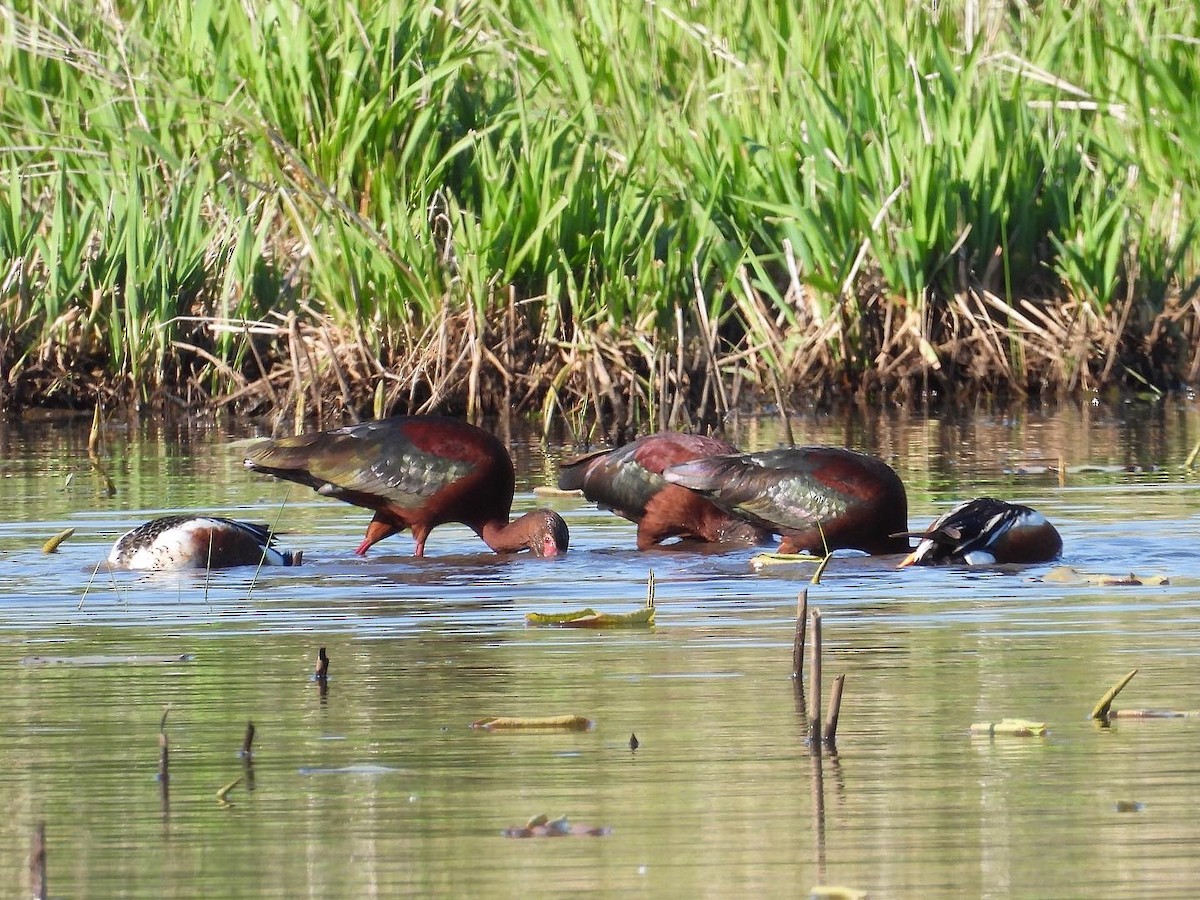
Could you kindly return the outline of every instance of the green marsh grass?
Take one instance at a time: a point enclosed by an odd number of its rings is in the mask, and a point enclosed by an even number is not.
[[[235,4],[149,0],[141,5],[15,2],[0,10],[0,172],[0,403],[178,402],[330,419],[382,409],[522,410],[620,431],[648,426],[712,424],[729,406],[763,397],[786,405],[855,392],[901,397],[975,387],[1018,395],[1132,383],[1168,386],[1200,377],[1195,224],[1200,214],[1200,15],[1192,3],[1140,2],[914,4],[892,0],[694,5],[671,0],[509,0],[453,5],[295,0]]]

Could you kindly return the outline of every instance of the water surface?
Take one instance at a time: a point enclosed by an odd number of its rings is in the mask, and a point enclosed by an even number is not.
[[[814,884],[842,884],[881,897],[1191,897],[1200,878],[1198,719],[1090,723],[1091,705],[1125,671],[1140,670],[1116,706],[1200,709],[1200,485],[1182,464],[1200,434],[1197,405],[1184,400],[1154,405],[978,415],[954,421],[897,412],[794,420],[797,442],[850,445],[885,456],[909,485],[911,526],[920,528],[954,500],[988,493],[1035,504],[1061,528],[1065,563],[1090,572],[1168,574],[1170,585],[1103,587],[1039,582],[1051,568],[893,570],[893,560],[838,557],[808,597],[824,613],[825,677],[847,675],[836,758],[812,756],[789,672],[796,598],[814,567],[752,568],[752,553],[636,552],[633,525],[575,500],[552,500],[572,529],[572,551],[560,560],[494,557],[465,527],[438,528],[419,561],[406,534],[384,541],[364,560],[352,556],[370,515],[242,470],[236,441],[254,433],[250,426],[110,428],[103,458],[116,494],[90,469],[85,421],[5,425],[0,433],[0,670],[9,694],[0,711],[0,800],[10,812],[1,825],[0,894],[24,894],[25,854],[35,822],[46,821],[50,894],[61,897],[376,896],[494,896],[634,893],[655,896],[804,895]],[[200,510],[276,524],[306,557],[301,568],[153,575],[92,573],[120,532],[165,511]],[[601,632],[525,628],[524,615],[586,606],[628,612],[642,602],[650,569],[658,582],[654,629]],[[553,482],[555,462],[572,448],[516,440],[520,511],[540,504],[532,488]],[[502,734],[469,729],[481,716],[566,714],[594,719],[590,732]],[[539,813],[612,829],[607,836],[514,840],[501,833]],[[968,726],[1011,715],[1048,722],[1044,738],[971,738]],[[740,422],[736,441],[751,450],[781,443],[779,423],[768,417]],[[169,791],[157,780],[159,723],[168,703]],[[333,659],[327,691],[310,680],[318,646]],[[53,556],[40,552],[45,539],[67,526],[77,531]],[[248,720],[257,727],[252,765],[237,756]],[[216,791],[241,776],[222,804]]]

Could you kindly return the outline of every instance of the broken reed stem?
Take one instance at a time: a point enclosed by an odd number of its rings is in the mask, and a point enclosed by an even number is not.
[[[165,704],[161,716],[158,740],[160,750],[158,774],[163,801],[167,799],[169,787],[169,740],[165,731],[166,723],[171,704]]]
[[[303,432],[306,412],[306,398],[302,389],[297,391],[295,398],[295,404],[293,420],[293,434],[298,435]]]
[[[223,807],[230,807],[234,805],[228,799],[228,794],[243,781],[242,775],[219,788],[216,794],[217,803]]]
[[[81,609],[84,603],[100,567],[107,562],[104,560],[100,560],[96,565],[91,576],[86,585],[76,609],[78,611]]]
[[[1092,719],[1107,720],[1111,705],[1120,692],[1137,673],[1138,669],[1134,668],[1113,686],[1100,700],[1093,709],[1090,716]]]
[[[169,783],[169,740],[165,732],[159,731],[158,741],[160,750],[158,776],[164,796],[166,795]]]
[[[832,557],[832,553],[820,522],[818,521],[816,526],[821,537],[824,554],[818,566],[814,572],[810,580],[810,584],[814,585],[818,585]]]
[[[259,383],[264,385],[271,399],[272,408],[280,407],[280,400],[267,371],[248,324],[244,324],[243,329],[246,341],[256,362],[260,376]]]
[[[243,759],[250,760],[253,752],[252,745],[255,733],[255,727],[253,721],[248,721],[240,753]]]
[[[249,602],[257,583],[258,578],[267,557],[268,547],[264,546],[247,593],[246,602]],[[281,518],[290,496],[290,482],[269,533],[269,539],[276,535]],[[299,561],[293,556],[293,564]]]
[[[320,332],[329,355],[330,363],[337,379],[342,396],[344,410],[348,413],[353,424],[357,424],[361,421],[355,406],[349,384],[337,356],[335,348],[327,327],[322,325]]]
[[[210,604],[209,595],[209,590],[211,579],[212,566],[211,563],[214,538],[214,532],[210,528],[209,535],[208,551],[205,566],[204,599],[206,604]]]
[[[386,409],[386,394],[384,381],[381,379],[377,382],[373,404],[373,413],[375,419],[380,419],[384,417],[384,413]]]
[[[109,498],[116,497],[117,490],[114,482],[102,464],[98,456],[92,455],[90,461],[92,467],[92,471],[98,475],[103,483],[104,487],[104,495]]]
[[[806,587],[800,591],[798,596],[796,625],[792,661],[792,678],[802,683],[803,675],[803,662],[806,634],[808,593]]]
[[[828,715],[826,722],[824,736],[824,743],[829,749],[834,749],[836,744],[836,735],[845,678],[845,674],[841,674],[836,677],[831,690]]]
[[[29,868],[31,896],[37,900],[44,900],[48,897],[46,863],[45,832],[45,821],[39,821],[34,828],[29,859]]]
[[[1200,441],[1198,441],[1187,457],[1184,464],[1184,468],[1189,470],[1192,469],[1196,460],[1198,455],[1200,455]]]
[[[830,553],[826,553],[815,570],[809,584],[818,585],[832,557]]]
[[[101,433],[102,425],[101,406],[98,400],[95,406],[88,442],[88,450],[89,458],[96,459],[101,449],[102,440]]]
[[[810,748],[813,753],[819,754],[821,746],[821,649],[822,645],[821,634],[821,614],[819,609],[813,609],[810,614],[810,629],[812,639],[810,649],[809,682],[813,706],[810,712],[809,724]]]

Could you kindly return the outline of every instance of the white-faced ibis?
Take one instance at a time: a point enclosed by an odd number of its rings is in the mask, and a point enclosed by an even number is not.
[[[356,553],[363,556],[374,543],[408,528],[416,539],[415,556],[423,556],[430,530],[444,523],[465,523],[495,552],[531,551],[536,556],[552,556],[567,551],[570,536],[565,522],[552,510],[539,509],[510,521],[515,485],[514,465],[506,448],[494,435],[462,421],[438,416],[397,416],[342,428],[266,441],[251,447],[245,460],[246,468],[313,487],[320,494],[373,510],[375,514]]]
[[[798,447],[752,453],[710,457],[671,467],[662,472],[664,479],[697,492],[726,511],[783,536],[778,552],[823,554],[828,549],[850,548],[874,554],[908,552],[910,543],[902,533],[907,527],[907,504],[905,488],[896,472],[879,458],[855,451],[830,447]]]
[[[558,484],[564,490],[581,490],[586,498],[637,524],[637,547],[644,550],[675,536],[714,543],[725,542],[745,544],[763,543],[770,538],[770,532],[725,511],[695,492],[667,481],[662,476],[664,469],[700,458],[737,452],[733,446],[716,438],[672,432],[663,432],[640,438],[618,448],[577,457],[562,463]]]

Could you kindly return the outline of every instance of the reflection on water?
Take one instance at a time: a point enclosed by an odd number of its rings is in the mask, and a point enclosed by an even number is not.
[[[752,571],[749,550],[723,554],[634,550],[634,526],[575,501],[554,501],[572,528],[572,552],[558,560],[495,557],[464,527],[435,530],[426,560],[414,560],[405,534],[354,558],[368,514],[242,471],[232,433],[181,428],[111,434],[106,459],[118,493],[109,499],[88,466],[85,422],[0,430],[0,481],[8,512],[0,526],[0,668],[8,697],[0,712],[0,797],[9,811],[1,827],[0,882],[15,896],[28,884],[25,857],[36,821],[46,821],[49,885],[52,896],[501,896],[626,891],[667,896],[800,895],[819,882],[867,889],[874,896],[1190,896],[1200,878],[1195,751],[1200,720],[1121,721],[1102,729],[1086,719],[1099,694],[1132,667],[1140,671],[1116,705],[1200,709],[1200,490],[1182,464],[1200,432],[1195,404],[1180,402],[1110,414],[1095,409],[992,415],[952,423],[903,413],[796,421],[797,441],[871,448],[894,463],[910,488],[910,522],[921,527],[957,498],[990,493],[1035,504],[1062,530],[1066,563],[1090,571],[1171,575],[1167,587],[1104,587],[1033,581],[1048,570],[892,569],[888,559],[837,558],[809,599],[823,611],[827,677],[847,675],[836,758],[812,756],[789,674],[796,594],[813,571],[809,564]],[[115,537],[163,511],[201,510],[274,523],[286,496],[287,546],[305,550],[304,567],[181,575],[93,572]],[[649,569],[657,575],[657,627],[597,633],[524,628],[524,613],[590,606],[623,612],[641,604]],[[481,716],[583,714],[597,722],[588,733],[485,733],[467,727]],[[502,832],[539,813],[613,831],[604,837],[507,839]],[[523,510],[569,447],[517,446]],[[1009,716],[1048,721],[1046,738],[970,737],[969,724]],[[744,421],[737,442],[750,448],[777,444],[777,422]],[[158,726],[168,703],[169,791],[158,782]],[[40,553],[44,539],[69,526],[77,531],[52,557]],[[311,678],[319,646],[333,660],[325,689]],[[257,727],[251,761],[237,755],[249,720]],[[1143,467],[1143,472],[1079,471],[1079,466]],[[1059,485],[1059,457],[1072,473]]]

